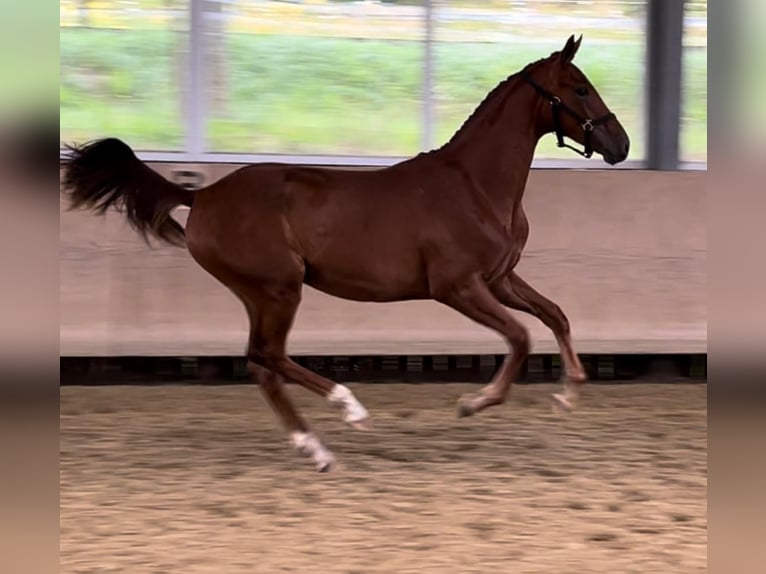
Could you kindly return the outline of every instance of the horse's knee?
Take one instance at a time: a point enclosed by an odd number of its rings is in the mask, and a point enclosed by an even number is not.
[[[508,341],[516,355],[526,357],[530,351],[530,337],[526,328],[521,325],[514,325],[508,332],[506,336]]]
[[[262,364],[260,364],[254,360],[255,359],[248,354],[248,359],[246,365],[246,370],[248,374],[252,377],[256,379],[261,379],[267,372],[266,367]]]
[[[267,345],[255,349],[251,349],[248,355],[248,361],[254,363],[254,369],[259,370],[265,369],[270,371],[279,372],[287,360],[287,356],[283,347],[278,347]]]
[[[253,380],[261,386],[261,388],[269,394],[273,395],[278,393],[279,377],[277,373],[263,365],[258,364],[248,359],[246,366],[247,372]]]

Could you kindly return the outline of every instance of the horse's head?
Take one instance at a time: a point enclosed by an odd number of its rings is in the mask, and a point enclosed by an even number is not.
[[[582,36],[577,41],[572,35],[562,50],[554,53],[548,58],[533,72],[522,74],[550,104],[545,113],[550,114],[550,129],[556,133],[559,146],[573,148],[564,143],[564,137],[568,137],[585,147],[584,152],[576,151],[589,158],[593,152],[600,154],[608,164],[613,165],[624,161],[628,156],[630,144],[629,137],[623,127],[606,105],[595,88],[583,72],[572,63],[582,41]]]

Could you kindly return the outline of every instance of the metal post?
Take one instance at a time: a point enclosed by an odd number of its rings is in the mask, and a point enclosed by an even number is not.
[[[648,108],[648,132],[647,136],[648,168],[656,170],[675,170],[679,168],[679,144],[681,105],[684,0],[648,0],[648,23],[647,44],[648,86],[647,98]]]
[[[204,55],[205,45],[204,22],[204,0],[190,0],[189,56],[189,80],[187,90],[188,116],[185,120],[187,131],[187,137],[186,152],[191,160],[198,160],[204,152],[204,127],[205,123],[204,88]]]
[[[434,0],[424,0],[425,16],[425,35],[424,54],[423,77],[423,126],[422,143],[423,151],[431,150],[433,139],[433,31],[434,24],[433,20],[434,6],[433,7]]]

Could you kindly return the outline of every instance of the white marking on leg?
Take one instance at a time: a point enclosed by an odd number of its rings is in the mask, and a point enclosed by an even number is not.
[[[350,424],[359,423],[369,418],[369,414],[366,408],[361,404],[347,387],[341,384],[336,384],[333,389],[329,394],[327,398],[330,403],[335,406],[340,406],[344,411],[344,421]]]
[[[564,387],[564,393],[556,393],[552,395],[556,403],[554,408],[566,411],[567,412],[572,412],[579,397],[579,390],[576,383],[570,381],[566,381]]]
[[[330,470],[334,466],[335,460],[331,452],[324,446],[320,440],[314,433],[298,432],[292,432],[291,439],[295,448],[301,455],[309,457],[314,461],[317,469],[321,472]]]

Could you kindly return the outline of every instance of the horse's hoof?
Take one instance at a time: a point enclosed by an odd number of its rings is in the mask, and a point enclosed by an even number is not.
[[[475,414],[475,410],[469,406],[463,404],[459,404],[457,410],[458,418],[463,418],[471,416]]]
[[[299,455],[305,457],[310,457],[313,461],[318,472],[328,472],[332,470],[335,464],[335,459],[333,455],[315,434],[311,432],[294,432],[291,436],[294,447]]]
[[[554,412],[559,413],[571,413],[574,409],[572,403],[566,398],[564,394],[557,393],[552,395],[553,401],[553,406]]]
[[[371,416],[366,418],[355,421],[348,421],[348,425],[356,430],[361,431],[368,431],[372,430],[373,426]]]
[[[474,403],[477,397],[473,395],[467,395],[462,397],[458,400],[457,407],[457,412],[458,418],[468,417],[473,415],[478,411]]]
[[[563,379],[564,385],[570,385],[579,386],[587,382],[588,380],[587,374],[584,372],[579,373],[567,374]]]
[[[317,472],[326,473],[333,471],[336,465],[336,461],[334,455],[325,447],[323,446],[311,454]]]

